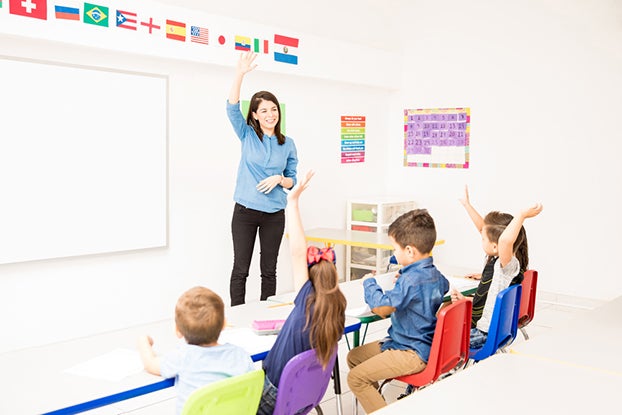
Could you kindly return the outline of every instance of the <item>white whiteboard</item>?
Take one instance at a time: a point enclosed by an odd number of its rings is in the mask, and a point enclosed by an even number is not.
[[[33,260],[167,246],[167,77],[161,76],[11,59],[0,57],[0,264]]]

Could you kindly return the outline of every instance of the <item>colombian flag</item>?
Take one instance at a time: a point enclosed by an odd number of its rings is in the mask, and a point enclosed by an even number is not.
[[[235,50],[248,51],[252,50],[251,49],[251,41],[250,37],[241,36],[236,34],[235,39]]]
[[[186,34],[186,24],[184,23],[174,21],[166,19],[166,36],[167,38],[180,41],[185,42]]]

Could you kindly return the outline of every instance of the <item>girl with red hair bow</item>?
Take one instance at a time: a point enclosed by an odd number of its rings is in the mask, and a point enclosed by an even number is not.
[[[339,288],[337,271],[335,265],[335,254],[332,248],[307,247],[299,209],[299,197],[308,186],[314,173],[310,171],[288,194],[286,211],[295,290],[299,291],[294,301],[295,306],[282,328],[274,345],[263,363],[263,367],[266,374],[263,394],[257,414],[265,415],[273,413],[281,374],[286,363],[294,356],[312,348],[316,351],[319,361],[326,367],[332,355],[336,350],[336,346],[344,331],[346,300]]]

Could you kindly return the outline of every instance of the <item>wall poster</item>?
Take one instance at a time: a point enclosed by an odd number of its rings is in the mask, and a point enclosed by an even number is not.
[[[450,168],[469,168],[470,108],[438,108],[434,109],[404,109],[404,166],[415,167]]]

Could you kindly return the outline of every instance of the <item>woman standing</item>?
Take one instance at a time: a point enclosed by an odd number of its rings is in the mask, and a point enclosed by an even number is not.
[[[235,204],[232,222],[232,233],[234,249],[234,261],[230,284],[231,306],[245,303],[246,284],[257,232],[260,240],[261,301],[276,293],[276,270],[278,253],[284,230],[285,220],[284,209],[287,203],[285,190],[295,186],[298,161],[294,141],[281,132],[281,114],[278,100],[272,93],[265,91],[256,92],[251,99],[248,114],[245,120],[240,108],[239,99],[241,86],[244,75],[257,67],[254,61],[257,55],[251,52],[241,54],[237,64],[235,76],[227,103],[227,115],[241,143],[241,154],[234,197]]]

